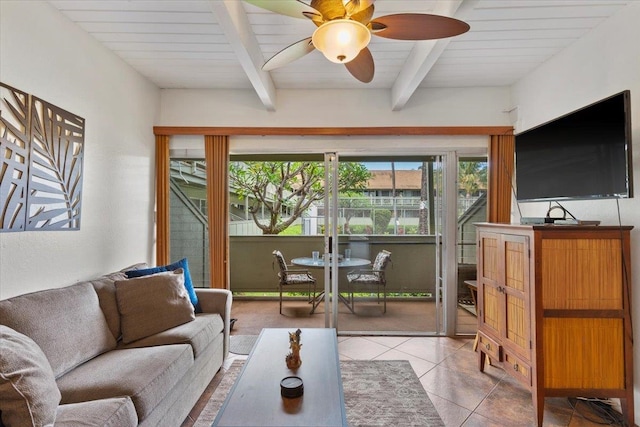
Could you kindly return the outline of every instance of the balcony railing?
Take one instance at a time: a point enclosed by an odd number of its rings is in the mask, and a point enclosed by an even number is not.
[[[344,253],[344,249],[351,248],[352,257],[373,260],[378,252],[383,249],[391,252],[392,263],[386,271],[388,293],[435,295],[435,272],[436,248],[434,236],[347,236],[339,238],[339,253]],[[230,267],[231,291],[236,292],[277,292],[277,266],[274,265],[273,250],[280,250],[285,256],[288,263],[293,258],[311,256],[312,251],[323,251],[323,236],[235,236],[230,238]],[[311,271],[317,279],[320,287],[324,286],[322,269]],[[347,283],[346,270],[340,270],[339,283]]]
[[[277,292],[277,278],[273,263],[272,251],[279,248],[289,260],[294,257],[309,256],[313,250],[323,250],[323,238],[321,234],[322,218],[315,217],[316,225],[309,229],[315,232],[300,236],[283,236],[263,235],[252,220],[231,221],[230,226],[230,266],[231,290],[238,293]],[[387,292],[407,295],[435,295],[435,283],[436,247],[434,235],[413,234],[397,235],[388,234],[352,235],[340,235],[339,240],[341,254],[347,247],[352,249],[352,256],[373,260],[378,251],[384,249],[392,252],[393,265],[387,273],[388,281]],[[188,256],[192,277],[196,286],[209,287],[208,258],[208,238],[206,218],[195,207],[191,206],[189,200],[176,186],[172,185],[171,259]],[[475,261],[475,233],[472,222],[484,221],[480,210],[480,217],[468,216],[459,226],[459,237],[458,262],[462,265],[473,265]],[[399,218],[400,230],[417,223],[417,218]],[[351,219],[352,226],[371,219],[365,217]],[[340,283],[346,283],[346,271],[340,271]],[[418,198],[404,198],[403,201],[413,205]],[[325,286],[322,282],[322,271],[318,269],[319,286]],[[465,292],[466,287],[458,283],[459,291]]]

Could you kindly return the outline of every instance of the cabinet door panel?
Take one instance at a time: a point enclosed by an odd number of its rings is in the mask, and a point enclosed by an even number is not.
[[[623,339],[624,333],[623,319],[610,318],[545,318],[543,322],[543,348],[545,364],[544,369],[544,384],[545,388],[576,389],[625,389],[625,364]]]
[[[482,254],[481,264],[482,268],[483,278],[487,281],[494,283],[500,280],[502,271],[499,264],[499,246],[500,236],[492,233],[482,233],[480,237],[481,241]]]
[[[530,323],[528,319],[528,312],[525,300],[508,294],[506,296],[505,336],[508,342],[517,348],[523,350],[528,357],[530,329]]]
[[[622,255],[622,249],[619,239],[553,239],[547,238],[542,241],[541,263],[542,283],[542,304],[544,309],[623,309],[623,302]]]
[[[483,298],[484,296],[483,310],[480,314],[480,318],[484,325],[494,331],[496,335],[500,334],[501,327],[500,316],[501,318],[500,309],[500,295],[495,287],[491,286],[485,286],[483,289]]]
[[[505,268],[505,285],[509,290],[518,291],[522,294],[525,292],[525,288],[528,283],[528,271],[526,275],[524,270],[528,270],[528,248],[526,237],[514,236],[505,236],[504,246]]]
[[[529,248],[528,239],[524,236],[504,235],[503,244],[503,252],[505,276],[503,289],[504,297],[504,317],[505,321],[503,335],[505,339],[503,345],[510,348],[526,360],[530,360],[531,341],[530,318],[529,277]]]
[[[502,268],[499,262],[500,235],[493,233],[479,233],[479,239],[478,262],[478,272],[477,276],[478,286],[478,306],[481,308],[478,314],[479,327],[497,337],[501,335],[502,314],[501,309],[501,303],[502,297],[498,289]]]

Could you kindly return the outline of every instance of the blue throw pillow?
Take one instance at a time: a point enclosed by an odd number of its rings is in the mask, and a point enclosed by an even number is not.
[[[202,312],[192,281],[188,266],[188,261],[186,257],[181,260],[165,266],[161,266],[144,269],[126,271],[125,273],[128,278],[132,278],[145,276],[168,271],[173,271],[179,268],[184,269],[184,285],[188,293],[191,302],[194,307],[196,313]]]

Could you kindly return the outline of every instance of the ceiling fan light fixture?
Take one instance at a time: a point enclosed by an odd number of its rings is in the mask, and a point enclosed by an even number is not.
[[[312,37],[312,41],[315,48],[321,51],[328,60],[340,64],[348,63],[357,57],[361,50],[367,46],[371,38],[371,34],[367,27],[360,22],[348,19],[336,19],[325,23],[316,29]]]

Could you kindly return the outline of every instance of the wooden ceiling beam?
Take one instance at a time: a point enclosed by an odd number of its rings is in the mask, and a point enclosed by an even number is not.
[[[410,98],[417,89],[446,48],[452,39],[452,37],[438,40],[425,40],[416,42],[411,52],[391,89],[391,109],[394,111],[402,110]],[[454,2],[444,2],[439,4],[443,5],[437,14],[445,16],[450,16],[462,20],[472,11],[478,2],[478,0],[458,0]]]
[[[241,1],[235,0],[210,0],[211,9],[218,19],[219,23],[234,51],[238,60],[263,104],[268,111],[276,111],[276,89],[270,74],[261,69],[264,58]]]

